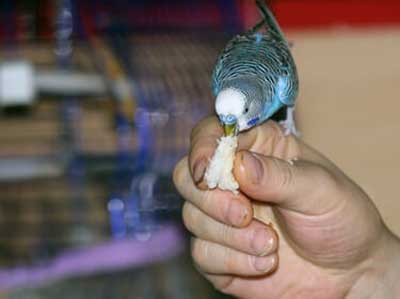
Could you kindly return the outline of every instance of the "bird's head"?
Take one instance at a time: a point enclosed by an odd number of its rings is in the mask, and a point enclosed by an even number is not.
[[[215,107],[219,118],[224,127],[225,135],[237,135],[241,131],[245,130],[257,124],[259,118],[261,102],[253,97],[249,99],[248,93],[242,92],[240,89],[229,87],[224,89],[217,95]]]
[[[238,133],[241,119],[243,116],[245,108],[246,98],[244,94],[238,90],[232,88],[228,88],[221,91],[218,95],[216,101],[216,111],[222,124],[224,127],[225,135],[235,135]]]

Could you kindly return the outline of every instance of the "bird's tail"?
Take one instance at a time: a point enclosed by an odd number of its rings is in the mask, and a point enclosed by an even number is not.
[[[263,18],[251,31],[256,32],[264,26],[268,26],[268,31],[274,33],[278,36],[284,39],[284,35],[276,19],[272,13],[268,8],[265,2],[265,0],[255,0],[257,6]]]

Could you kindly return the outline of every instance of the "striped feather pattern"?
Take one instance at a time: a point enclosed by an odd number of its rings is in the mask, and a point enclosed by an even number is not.
[[[218,58],[214,71],[212,81],[214,95],[217,96],[222,89],[229,88],[235,88],[240,90],[247,96],[255,93],[245,89],[249,84],[241,84],[240,80],[252,80],[256,85],[261,87],[262,93],[260,97],[253,98],[250,96],[246,97],[248,102],[253,101],[261,101],[254,106],[260,107],[262,111],[258,113],[252,113],[251,117],[260,116],[260,122],[264,121],[284,105],[293,106],[298,93],[298,79],[296,67],[287,42],[283,36],[275,21],[271,16],[267,21],[269,28],[265,34],[258,31],[259,25],[245,33],[234,37],[227,45]]]
[[[213,88],[215,96],[224,88],[228,87],[223,83],[235,78],[246,77],[254,77],[264,88],[266,92],[265,96],[265,101],[272,101],[279,77],[287,77],[289,85],[285,91],[285,95],[288,99],[286,104],[292,105],[297,94],[298,84],[297,73],[295,65],[287,44],[285,40],[278,40],[273,36],[266,34],[259,41],[257,36],[259,33],[248,35],[239,35],[229,42],[219,58],[214,71],[213,80]]]

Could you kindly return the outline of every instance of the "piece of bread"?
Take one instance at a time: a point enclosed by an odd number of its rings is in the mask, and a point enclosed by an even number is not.
[[[218,142],[218,146],[216,150],[214,155],[211,160],[205,174],[205,180],[207,184],[210,189],[218,188],[222,190],[226,190],[231,191],[236,194],[238,193],[239,186],[232,173],[234,160],[237,147],[238,141],[236,136],[226,136],[221,138]]]
[[[237,194],[239,193],[239,186],[232,173],[234,160],[238,142],[237,137],[231,136],[223,137],[218,141],[218,146],[210,162],[205,174],[205,180],[209,188],[212,189],[218,188],[222,190],[227,190]],[[259,204],[253,203],[254,217],[255,218],[269,225],[273,219],[271,208],[263,204]]]

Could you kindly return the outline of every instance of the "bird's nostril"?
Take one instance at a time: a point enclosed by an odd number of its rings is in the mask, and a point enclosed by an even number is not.
[[[236,125],[238,121],[236,116],[235,116],[231,114],[227,115],[223,114],[222,113],[219,117],[221,124],[225,126],[232,126]]]
[[[225,119],[224,123],[227,124],[235,124],[237,122],[237,118],[233,115],[227,115],[225,118]]]

